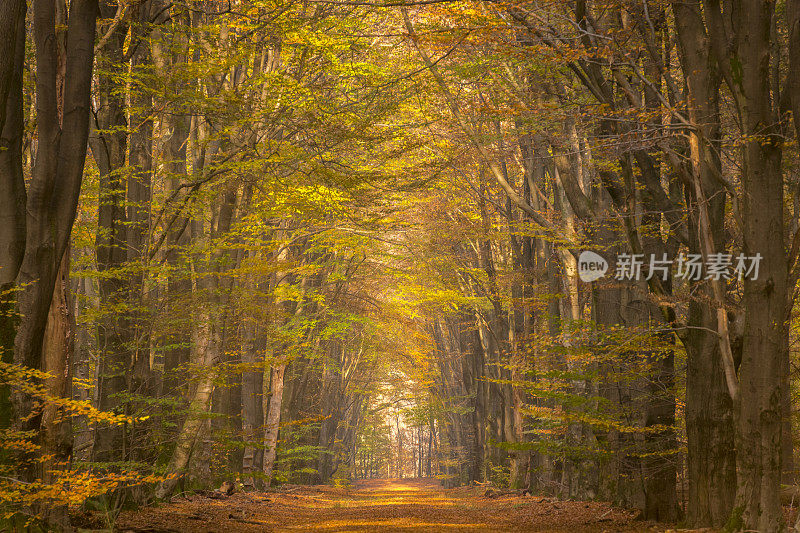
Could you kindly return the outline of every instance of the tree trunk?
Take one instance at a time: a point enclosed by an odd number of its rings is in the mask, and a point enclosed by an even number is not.
[[[271,370],[270,381],[271,385],[270,390],[269,402],[266,419],[264,439],[265,450],[264,454],[263,469],[267,486],[271,484],[275,463],[276,455],[284,387],[284,376],[286,368],[286,364],[278,364],[272,366]]]
[[[126,183],[123,169],[126,165],[128,124],[126,118],[124,82],[121,71],[127,67],[122,63],[124,42],[128,31],[127,23],[120,23],[114,30],[97,56],[98,70],[97,82],[98,94],[98,107],[93,114],[94,121],[89,143],[99,171],[99,200],[96,245],[98,271],[105,273],[98,279],[101,307],[97,335],[100,354],[99,410],[130,413],[130,405],[120,406],[119,396],[127,390],[127,377],[131,363],[129,322],[126,317],[127,289],[121,270],[127,258],[127,224],[125,207]],[[118,425],[97,425],[93,452],[95,461],[106,462],[126,460],[120,453],[130,449],[130,442],[123,443],[125,429]],[[101,0],[100,16],[107,19],[113,18],[117,5],[107,0]]]
[[[687,461],[689,487],[687,522],[695,527],[724,525],[733,506],[736,488],[733,407],[726,385],[717,335],[717,321],[711,304],[711,289],[708,283],[699,283],[699,290],[704,297],[690,300],[687,321],[688,329],[682,340],[687,352],[686,419],[688,456]],[[715,250],[725,250],[723,229],[725,208],[724,190],[714,175],[722,171],[718,153],[720,134],[719,101],[720,75],[712,54],[699,1],[671,4],[675,17],[681,64],[686,77],[689,98],[693,105],[689,106],[689,119],[698,126],[700,135],[695,143],[694,168],[706,199],[711,236]],[[696,194],[690,190],[687,195],[695,204],[689,206],[689,253],[701,253],[700,224]]]
[[[178,474],[161,483],[156,492],[157,497],[164,498],[172,492],[181,476],[185,474],[208,421],[206,416],[210,411],[218,365],[223,356],[223,328],[225,323],[227,298],[226,282],[221,281],[221,272],[230,265],[222,259],[228,253],[224,246],[208,250],[206,254],[199,250],[194,256],[193,303],[194,312],[191,336],[191,361],[202,371],[193,391],[189,407],[189,413],[177,438],[177,445],[171,456],[167,469],[170,474]],[[202,238],[206,238],[205,246],[211,247],[228,234],[232,226],[237,197],[235,188],[229,185],[222,198],[211,224],[210,235],[204,235],[202,225],[196,221],[192,226],[192,239],[197,245]]]
[[[743,521],[746,528],[762,531],[778,531],[783,523],[780,497],[783,415],[783,359],[788,357],[783,340],[786,315],[786,263],[783,242],[783,185],[780,167],[780,139],[770,137],[769,142],[751,141],[746,148],[745,168],[743,174],[744,253],[752,258],[758,252],[763,257],[758,279],[744,279],[745,326],[740,371],[741,389],[737,462],[740,477],[737,494],[737,506],[743,506]],[[764,130],[767,122],[757,117],[750,118],[749,130],[753,135]]]
[[[161,483],[156,491],[156,496],[161,499],[165,498],[171,494],[188,468],[192,455],[201,439],[202,430],[208,420],[203,416],[209,412],[214,388],[214,376],[211,370],[219,360],[221,353],[221,341],[217,329],[219,316],[211,314],[200,305],[196,318],[196,323],[192,333],[192,340],[193,352],[197,353],[193,359],[205,371],[198,381],[189,406],[189,414],[179,434],[176,447],[167,466],[167,471],[174,476],[167,479]]]
[[[130,117],[131,129],[129,140],[129,165],[132,170],[128,173],[126,199],[127,209],[126,260],[129,272],[125,280],[127,297],[126,328],[129,358],[129,373],[127,387],[130,392],[148,397],[154,396],[158,390],[150,359],[150,334],[152,326],[152,314],[145,288],[150,251],[149,233],[152,194],[153,154],[153,120],[151,114],[152,96],[145,87],[131,87],[130,103],[131,111]],[[132,71],[146,68],[152,61],[149,42],[141,33],[150,21],[153,2],[148,0],[138,6],[139,25],[134,27],[133,37],[136,48],[132,58]],[[139,461],[151,461],[156,459],[142,446],[156,420],[151,416],[150,420],[138,423],[132,428],[133,458]]]
[[[45,381],[48,392],[60,398],[71,398],[72,361],[74,354],[74,318],[72,314],[72,301],[69,281],[70,253],[68,248],[61,262],[48,318],[42,352],[43,359],[42,370],[51,376]],[[41,479],[46,483],[58,483],[58,471],[63,471],[71,459],[73,444],[70,415],[61,407],[50,404],[44,406],[41,421],[40,453],[47,459],[39,465]],[[50,524],[56,524],[65,529],[69,528],[69,514],[66,506],[48,506],[41,508],[46,521]]]
[[[167,304],[172,314],[180,316],[180,310],[188,303],[184,297],[192,291],[188,273],[189,267],[182,252],[189,242],[189,217],[182,212],[178,202],[173,202],[165,212],[164,217],[168,220],[165,259],[170,268],[167,281]],[[193,110],[180,107],[162,119],[167,137],[160,148],[165,172],[169,176],[168,183],[169,191],[177,193],[188,178],[187,161],[187,147],[190,135],[190,118]],[[188,63],[188,33],[191,25],[189,14],[180,6],[173,6],[169,11],[169,20],[155,29],[151,40],[153,62],[160,71],[166,72],[170,69]],[[180,397],[180,388],[185,384],[181,367],[189,362],[189,340],[182,323],[174,324],[170,342],[172,346],[164,352],[163,361],[162,392],[168,396]],[[176,94],[180,94],[187,89],[187,83],[179,78],[170,89]]]
[[[0,39],[0,131],[3,131],[9,108],[6,104],[9,94],[15,95],[11,99],[16,99],[15,90],[15,80],[20,74],[19,66],[17,62],[18,56],[17,52],[20,35],[24,43],[24,25],[20,25],[20,18],[24,19],[27,6],[25,0],[11,0],[0,4],[0,27],[5,29]]]
[[[740,116],[746,141],[743,150],[742,189],[743,253],[750,258],[760,254],[761,260],[758,276],[745,276],[743,302],[745,311],[742,359],[739,369],[740,382],[739,429],[737,441],[737,463],[738,477],[737,507],[741,507],[743,527],[763,531],[777,531],[784,525],[780,499],[784,370],[784,359],[788,357],[785,344],[787,278],[782,171],[781,164],[783,139],[777,115],[777,97],[771,98],[770,75],[771,28],[774,5],[754,0],[741,0],[739,57],[741,64],[740,78],[735,80],[741,91]]]
[[[28,368],[40,369],[42,364],[42,348],[46,325],[61,261],[66,250],[75,216],[83,173],[88,135],[89,104],[97,6],[96,0],[75,0],[71,2],[68,23],[69,38],[66,43],[64,63],[59,62],[56,32],[56,7],[54,2],[35,0],[34,5],[34,36],[37,62],[36,99],[39,143],[33,173],[28,190],[25,252],[17,280],[24,289],[18,295],[19,309],[22,318],[15,337],[14,348],[14,361]],[[16,413],[35,413],[33,398],[21,392],[15,398]],[[41,412],[20,421],[20,429],[38,432],[41,420]],[[59,89],[58,79],[63,79],[63,94]],[[8,249],[4,243],[0,248]]]
[[[25,49],[25,2],[3,2],[0,27],[10,28],[4,39],[14,35],[14,48],[0,50],[0,75],[6,84],[5,97],[0,93],[0,111],[3,115],[3,122],[0,126],[0,360],[5,363],[12,363],[14,359],[13,345],[18,321],[15,311],[16,299],[12,291],[25,251],[26,227],[26,195],[22,164],[23,110],[23,80]],[[13,418],[10,388],[6,385],[0,385],[0,429],[10,428]],[[14,20],[8,19],[18,7]]]
[[[255,444],[259,439],[259,435],[256,429],[262,426],[263,414],[261,398],[263,371],[257,368],[257,364],[263,364],[263,357],[258,356],[257,327],[254,323],[247,322],[242,326],[243,332],[242,363],[246,366],[242,373],[242,409],[243,437],[246,441],[242,459],[243,484],[247,486],[254,486],[253,473],[259,470],[256,464],[257,450]]]

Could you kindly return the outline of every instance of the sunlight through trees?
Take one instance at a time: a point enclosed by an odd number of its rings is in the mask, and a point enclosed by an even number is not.
[[[789,530],[797,519],[795,452],[797,369],[795,294],[800,274],[800,180],[797,169],[800,104],[800,11],[796,0],[531,2],[283,0],[4,0],[0,13],[0,530],[67,530],[83,511],[101,516],[110,529],[121,512],[226,485],[231,491],[279,491],[290,485],[348,486],[358,480],[428,478],[448,490],[468,486],[550,498],[610,502],[659,523],[768,532]]]

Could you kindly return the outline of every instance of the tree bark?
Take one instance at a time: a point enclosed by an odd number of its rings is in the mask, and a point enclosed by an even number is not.
[[[744,137],[742,184],[743,251],[748,257],[762,256],[758,277],[745,277],[743,302],[745,311],[742,359],[739,370],[741,396],[737,453],[738,480],[737,507],[741,507],[744,528],[776,532],[784,526],[780,497],[782,438],[782,417],[784,358],[788,357],[785,344],[787,276],[783,211],[783,179],[781,165],[783,139],[770,87],[770,38],[774,5],[753,0],[742,0],[738,57],[741,62],[740,79],[736,78],[745,102],[740,109]]]
[[[59,86],[59,61],[56,33],[56,5],[52,0],[35,0],[34,5],[34,36],[37,66],[36,99],[39,144],[27,199],[26,246],[17,281],[23,288],[19,294],[18,303],[22,319],[16,334],[14,346],[14,362],[29,368],[40,369],[42,364],[42,348],[46,325],[61,260],[65,252],[75,217],[82,178],[88,137],[89,103],[97,11],[97,0],[74,0],[70,5],[63,72],[63,98]],[[15,399],[16,413],[34,413],[32,397],[20,392]],[[20,429],[38,431],[41,420],[41,413],[20,421]]]
[[[99,409],[105,411],[130,412],[130,405],[120,405],[120,394],[128,391],[127,378],[131,363],[131,334],[126,310],[119,311],[127,305],[127,285],[123,277],[122,268],[127,259],[127,220],[125,207],[126,185],[124,170],[127,154],[128,128],[122,75],[127,66],[123,62],[123,48],[129,27],[125,22],[117,25],[97,54],[98,71],[97,80],[98,97],[89,142],[99,173],[99,199],[96,247],[98,270],[105,274],[98,279],[101,310],[97,335],[100,354]],[[124,443],[125,429],[120,425],[97,426],[93,453],[95,461],[106,462],[125,460],[121,451],[130,449],[130,442]],[[111,1],[102,0],[100,4],[100,16],[107,19],[113,18],[117,5]]]
[[[0,4],[0,27],[4,28],[4,32],[0,36],[0,132],[3,131],[9,108],[7,102],[9,95],[15,93],[15,80],[20,74],[19,66],[17,61],[18,57],[17,51],[20,35],[24,43],[24,25],[20,25],[20,19],[24,17],[27,8],[25,0],[11,0]]]
[[[69,280],[70,262],[70,252],[68,247],[61,262],[49,313],[42,350],[42,370],[50,375],[45,384],[49,393],[60,398],[70,398],[72,386],[72,363],[74,356],[74,320]],[[46,483],[58,483],[58,471],[66,470],[72,456],[73,443],[71,418],[64,408],[49,404],[44,406],[41,421],[40,453],[47,459],[39,464],[39,477]],[[46,505],[41,510],[44,517],[49,524],[55,524],[64,529],[69,529],[70,521],[67,506],[54,506]]]
[[[743,253],[751,258],[760,253],[759,274],[744,277],[744,329],[738,379],[739,395],[733,394],[737,413],[737,483],[736,508],[731,519],[733,526],[762,531],[779,531],[783,526],[780,493],[783,414],[784,358],[788,356],[784,342],[787,317],[787,272],[783,215],[782,136],[780,126],[778,86],[773,87],[771,67],[778,64],[780,57],[773,54],[773,29],[774,5],[756,0],[737,0],[723,12],[719,3],[714,0],[704,0],[703,5],[711,50],[732,97],[738,117],[742,141],[741,208]],[[728,8],[737,14],[729,20]]]
[[[7,53],[0,52],[1,62],[8,61],[13,68],[8,72],[2,72],[0,76],[8,76],[6,98],[0,101],[4,119],[0,131],[0,359],[5,363],[12,363],[14,359],[13,347],[18,319],[15,309],[16,301],[13,289],[25,251],[26,227],[26,194],[23,173],[22,153],[23,123],[23,80],[25,49],[25,2],[21,2],[22,10],[16,12],[16,19],[0,23],[2,27],[13,28],[7,33],[15,35],[14,48]],[[13,416],[10,388],[3,384],[0,388],[0,429],[11,427]],[[4,12],[3,17],[8,17],[15,2],[6,2],[0,7]]]
[[[242,327],[243,331],[242,362],[245,366],[242,375],[242,410],[243,436],[246,442],[242,459],[243,483],[247,486],[254,486],[253,474],[260,469],[256,463],[257,457],[257,448],[255,444],[259,439],[260,435],[256,430],[262,426],[263,416],[261,394],[264,371],[258,369],[258,365],[263,363],[263,356],[259,357],[259,351],[263,352],[263,343],[259,343],[257,337],[258,333],[256,324],[248,321]]]
[[[269,402],[266,419],[264,439],[265,450],[264,453],[263,470],[267,486],[271,485],[275,463],[280,422],[284,387],[284,377],[286,368],[286,364],[274,364],[271,369],[270,376],[270,391]]]
[[[690,300],[687,322],[688,329],[682,340],[687,352],[686,419],[688,450],[687,462],[689,488],[687,522],[695,527],[720,526],[726,522],[733,506],[736,486],[733,407],[724,378],[722,355],[719,348],[716,313],[711,305],[711,288],[708,283],[699,283],[699,289],[705,297]],[[693,159],[694,180],[698,180],[707,201],[708,224],[714,249],[721,250],[725,248],[723,228],[725,209],[725,191],[714,175],[722,171],[718,153],[720,139],[719,94],[721,79],[712,54],[699,1],[673,3],[681,64],[685,74],[690,104],[688,110],[689,118],[696,126]],[[689,201],[689,253],[701,253],[699,200],[691,188],[687,194]]]
[[[127,278],[128,314],[128,334],[131,358],[130,365],[132,369],[128,384],[129,390],[151,397],[157,390],[150,364],[149,342],[151,325],[151,312],[144,286],[150,257],[150,218],[152,198],[153,156],[153,119],[150,111],[153,99],[146,87],[133,87],[131,91],[131,132],[129,140],[129,164],[132,171],[128,174],[126,199],[127,209],[126,261],[132,271]],[[134,34],[136,50],[132,58],[132,70],[145,69],[152,61],[149,44],[141,30]],[[139,6],[139,25],[149,24],[153,2],[147,1]],[[147,424],[138,428],[134,438],[137,442],[147,431]]]
[[[220,240],[228,234],[232,226],[237,197],[236,189],[230,184],[222,195],[221,202],[212,221],[210,235],[203,235],[202,224],[195,222],[192,228],[192,239],[198,245],[203,238],[207,239],[204,244],[210,248],[207,253],[197,252],[194,257],[194,271],[192,296],[194,309],[191,338],[191,361],[201,372],[191,396],[188,415],[178,435],[176,447],[171,456],[167,469],[173,476],[160,484],[156,492],[157,497],[164,498],[172,492],[180,479],[188,469],[207,422],[206,415],[210,412],[218,364],[223,356],[223,326],[225,322],[228,290],[221,276],[222,272],[230,266],[224,259],[228,253],[226,247],[220,245]]]
[[[188,303],[184,298],[192,290],[187,272],[189,268],[182,252],[189,242],[189,220],[176,200],[163,214],[168,222],[165,229],[168,233],[166,240],[165,260],[170,267],[167,283],[168,306],[176,312]],[[166,136],[161,148],[161,157],[168,180],[168,189],[176,194],[188,178],[187,161],[187,147],[190,135],[190,109],[176,107],[172,112],[162,118]],[[186,34],[191,28],[190,17],[186,10],[174,5],[169,12],[170,20],[154,31],[151,50],[154,64],[162,72],[187,64],[189,40]],[[189,361],[189,337],[178,323],[170,341],[173,347],[165,351],[163,365],[162,393],[172,396],[179,396],[181,386],[185,384],[179,369]],[[169,88],[177,95],[188,89],[185,82],[179,79]]]
[[[196,323],[192,333],[192,346],[197,355],[194,359],[203,370],[204,374],[197,384],[189,406],[189,414],[179,434],[176,447],[167,466],[167,471],[173,476],[164,480],[156,490],[156,496],[161,499],[165,498],[170,495],[186,472],[193,454],[202,436],[202,430],[207,421],[204,417],[210,410],[214,384],[212,370],[221,355],[220,339],[216,328],[215,319],[219,318],[200,306],[196,318]]]

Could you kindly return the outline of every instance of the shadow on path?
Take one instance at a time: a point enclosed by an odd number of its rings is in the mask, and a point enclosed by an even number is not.
[[[324,532],[511,532],[546,531],[570,533],[632,532],[637,531],[664,531],[663,527],[632,520],[631,514],[600,502],[570,502],[534,496],[519,496],[513,495],[489,498],[483,496],[483,489],[471,487],[445,489],[435,480],[363,480],[347,488],[324,486],[286,486],[271,492],[240,493],[221,500],[200,496],[176,497],[167,505],[122,513],[117,524],[117,531],[158,533],[171,531],[184,533],[293,532],[313,531]]]

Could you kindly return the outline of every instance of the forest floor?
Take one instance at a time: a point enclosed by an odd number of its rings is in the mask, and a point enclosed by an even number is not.
[[[665,526],[635,520],[633,513],[612,507],[602,502],[563,501],[537,496],[504,495],[486,496],[486,489],[478,487],[443,489],[436,480],[368,480],[343,488],[327,486],[291,486],[268,492],[237,493],[223,498],[198,495],[177,496],[163,506],[123,512],[117,520],[116,531],[142,533],[184,532],[189,533],[290,532],[314,531],[327,532],[435,532],[450,531],[465,532],[538,531],[578,533],[665,531]]]

